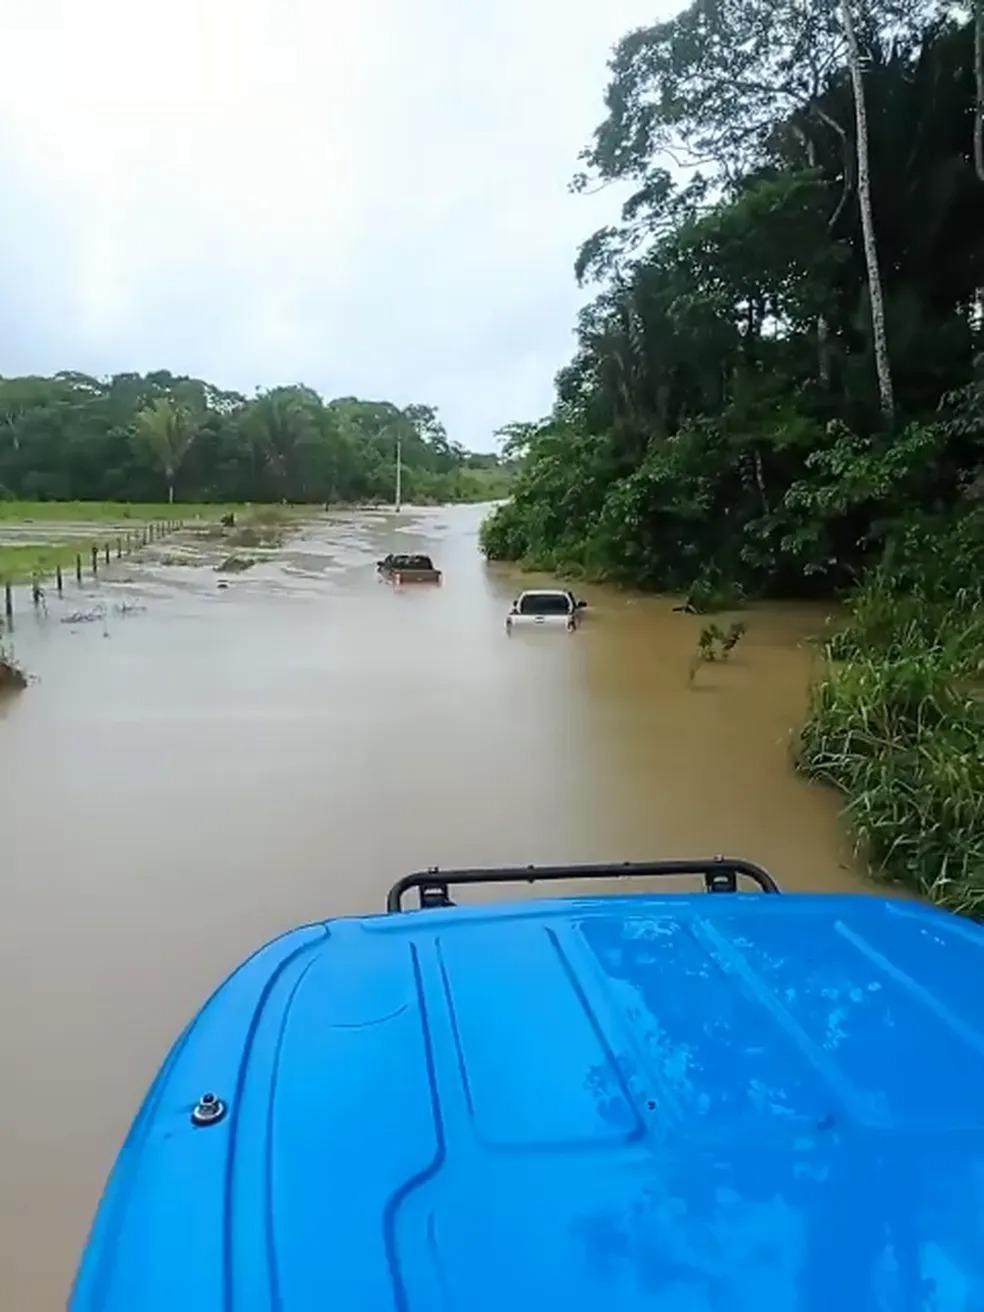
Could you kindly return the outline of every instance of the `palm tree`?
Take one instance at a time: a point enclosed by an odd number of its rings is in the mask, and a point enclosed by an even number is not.
[[[875,361],[882,414],[888,425],[894,419],[894,395],[887,346],[883,298],[874,225],[870,186],[868,129],[861,59],[852,10],[852,0],[839,0],[854,98],[856,128],[857,188],[862,224],[863,245],[866,264]]]
[[[140,412],[136,422],[136,437],[151,453],[161,467],[167,482],[169,504],[174,502],[174,482],[176,474],[188,450],[194,441],[199,430],[190,411],[169,398],[159,398]]]
[[[315,429],[320,400],[310,389],[300,386],[286,386],[272,389],[259,395],[250,402],[244,414],[245,428],[255,447],[263,456],[269,466],[281,497],[286,497],[294,470],[297,448]]]

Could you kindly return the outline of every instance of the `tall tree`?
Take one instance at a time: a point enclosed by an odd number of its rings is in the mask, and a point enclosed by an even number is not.
[[[775,159],[778,139],[793,133],[801,140],[805,163],[814,164],[833,138],[842,163],[835,184],[841,194],[830,212],[831,229],[840,220],[854,186],[858,151],[868,154],[864,97],[856,95],[853,115],[849,101],[828,94],[851,66],[848,45],[858,54],[857,28],[861,26],[867,47],[902,48],[916,44],[937,16],[937,0],[865,0],[856,25],[843,0],[694,0],[671,20],[629,33],[615,49],[606,99],[608,113],[583,156],[596,178],[634,180],[642,185],[625,207],[633,222],[597,234],[582,248],[578,272],[609,271],[622,258],[629,230],[639,231],[640,212],[656,226],[674,218],[675,195],[655,161],[662,154],[711,170],[711,178],[727,193],[743,176]],[[861,239],[868,269],[874,272],[871,289],[875,364],[882,408],[887,416],[893,411],[880,280],[871,259],[875,247],[870,180],[866,180]],[[816,323],[820,376],[829,380],[830,323],[822,313]],[[865,125],[862,142],[853,140],[851,118]]]
[[[973,0],[974,47],[975,101],[974,134],[973,139],[975,170],[979,180],[984,184],[984,0]]]
[[[168,398],[161,398],[153,402],[137,415],[135,438],[150,451],[159,464],[166,479],[169,503],[174,503],[174,486],[176,475],[198,432],[198,427],[189,409]]]
[[[266,462],[272,474],[277,493],[283,499],[292,494],[291,481],[294,473],[295,452],[317,430],[319,413],[322,407],[321,399],[312,389],[302,386],[283,386],[262,393],[249,403],[243,415],[244,428]]]
[[[861,57],[852,10],[852,0],[840,0],[840,10],[846,41],[847,57],[854,98],[856,128],[857,188],[862,227],[872,330],[872,340],[882,413],[886,423],[891,424],[894,419],[894,397],[886,334],[884,306],[871,194],[867,114]]]

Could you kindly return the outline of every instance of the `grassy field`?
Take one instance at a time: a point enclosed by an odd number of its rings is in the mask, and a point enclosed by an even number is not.
[[[0,501],[0,583],[22,583],[50,577],[59,565],[66,571],[74,568],[77,555],[81,555],[84,568],[88,565],[94,544],[102,551],[107,543],[114,559],[117,539],[143,530],[147,525],[178,521],[215,522],[230,510],[236,513],[237,521],[249,522],[253,516],[260,518],[271,509],[276,513],[280,507],[248,508],[218,505],[148,503]]]
[[[56,524],[60,522],[79,523],[98,523],[102,522],[123,523],[128,520],[140,522],[195,519],[216,520],[229,511],[242,511],[242,507],[219,504],[190,504],[98,502],[66,501],[68,502],[0,500],[0,527],[6,522],[28,523],[39,522]]]
[[[77,553],[81,555],[84,565],[90,559],[91,545],[89,540],[68,539],[64,541],[47,545],[22,544],[10,545],[0,543],[0,582],[18,583],[31,581],[35,576],[46,578],[53,574],[60,564],[64,570],[73,569]]]

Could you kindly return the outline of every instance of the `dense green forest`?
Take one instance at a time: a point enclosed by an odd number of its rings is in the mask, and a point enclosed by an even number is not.
[[[688,593],[697,609],[710,609],[749,595],[849,595],[853,621],[830,648],[802,742],[801,766],[845,789],[857,832],[876,867],[964,910],[984,907],[984,179],[984,0],[970,12],[911,0],[697,0],[675,18],[626,35],[613,54],[605,117],[585,152],[575,189],[631,182],[619,223],[590,236],[577,256],[576,276],[599,287],[577,322],[577,354],[558,376],[555,408],[545,420],[509,426],[505,450],[523,460],[513,496],[486,524],[483,541],[488,556]]]
[[[158,501],[170,498],[202,502],[271,501],[319,502],[392,500],[396,444],[401,445],[404,495],[408,501],[479,500],[501,496],[508,486],[507,470],[495,455],[472,454],[450,441],[433,407],[342,398],[325,402],[311,389],[301,386],[278,387],[248,399],[199,380],[159,371],[146,374],[119,374],[104,381],[75,373],[0,379],[0,496],[40,500]]]

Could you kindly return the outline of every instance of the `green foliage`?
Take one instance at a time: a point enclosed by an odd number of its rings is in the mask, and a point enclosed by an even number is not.
[[[847,813],[861,848],[885,877],[908,885],[946,906],[978,916],[984,912],[984,512],[977,508],[949,520],[921,521],[895,542],[892,560],[873,572],[851,601],[852,622],[827,645],[825,673],[814,689],[809,720],[802,733],[801,767],[808,773],[833,784],[847,794]]]
[[[490,559],[523,559],[545,568],[585,564],[585,543],[598,517],[611,477],[611,457],[604,440],[567,428],[562,422],[537,426],[535,433],[527,439],[531,453],[516,484],[512,500],[496,510],[482,528],[482,546]]]
[[[744,622],[733,622],[726,630],[714,622],[702,628],[699,634],[696,651],[690,662],[689,669],[689,682],[692,684],[698,670],[702,664],[726,661],[748,629]]]
[[[873,364],[866,273],[854,174],[854,109],[837,3],[805,6],[774,0],[727,6],[699,0],[672,19],[629,34],[614,52],[606,117],[584,158],[596,180],[635,179],[640,187],[625,206],[622,223],[591,237],[578,258],[577,275],[601,280],[599,296],[580,313],[575,358],[558,374],[555,413],[539,424],[510,426],[509,451],[522,459],[513,500],[493,517],[483,537],[489,554],[566,565],[650,587],[689,591],[696,583],[733,584],[748,592],[803,593],[851,586],[880,558],[912,515],[945,510],[984,484],[984,390],[974,378],[974,354],[984,350],[979,291],[984,284],[984,194],[969,157],[974,85],[971,28],[917,0],[878,0],[857,17],[869,62],[866,78],[873,194],[897,404],[894,430],[884,431]],[[658,154],[665,149],[700,155],[707,173],[677,189]]]
[[[746,625],[740,621],[731,624],[726,630],[714,622],[702,628],[698,640],[698,654],[702,661],[711,662],[727,659],[746,631]]]
[[[743,590],[732,581],[724,578],[708,568],[699,575],[687,594],[686,603],[682,609],[699,614],[706,614],[734,608],[743,602]]]
[[[504,495],[507,473],[496,456],[484,457],[481,467],[469,468],[469,455],[450,440],[432,407],[342,398],[327,402],[304,386],[276,387],[249,400],[199,380],[159,371],[145,375],[125,374],[102,380],[78,374],[0,379],[0,506],[6,498],[47,501],[80,500],[153,501],[164,490],[186,502],[284,500],[302,502],[390,500],[393,496],[396,443],[401,444],[406,499],[436,501]]]
[[[865,70],[871,190],[896,403],[890,425],[880,412],[857,184],[854,104],[838,0],[803,5],[792,0],[695,1],[674,18],[628,34],[615,50],[606,108],[575,189],[594,181],[632,180],[637,186],[616,224],[589,237],[577,257],[576,277],[599,282],[598,296],[579,314],[576,356],[558,375],[555,412],[539,424],[512,427],[511,450],[521,461],[513,498],[492,515],[482,534],[487,553],[683,593],[691,610],[712,610],[736,595],[825,593],[854,587],[851,624],[830,643],[803,740],[802,768],[843,788],[859,841],[880,870],[952,906],[984,914],[984,351],[984,192],[971,161],[975,95],[972,26],[925,0],[874,0],[855,11]],[[703,629],[691,668],[723,658],[741,633],[712,624]],[[679,188],[664,165],[663,152],[701,169]]]
[[[189,408],[172,398],[160,398],[153,401],[137,415],[134,431],[136,441],[144,445],[159,464],[166,480],[170,503],[174,498],[174,481],[176,473],[199,430]]]

